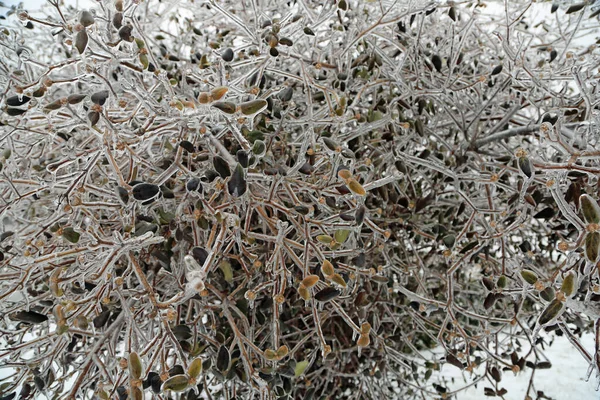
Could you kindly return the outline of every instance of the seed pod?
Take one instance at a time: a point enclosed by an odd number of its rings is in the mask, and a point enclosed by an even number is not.
[[[439,55],[433,55],[431,61],[437,71],[437,72],[441,72],[442,66],[442,61]]]
[[[544,310],[540,316],[538,320],[539,325],[543,326],[548,324],[561,314],[564,308],[564,304],[559,300],[556,299],[551,302],[548,305]]]
[[[576,276],[574,271],[570,271],[565,277],[563,281],[561,286],[561,290],[566,297],[571,297],[575,292],[576,280]]]
[[[600,243],[600,232],[591,232],[586,235],[585,242],[585,251],[587,259],[592,263],[596,263],[598,259]]]
[[[230,362],[230,354],[227,348],[223,345],[219,348],[219,350],[217,356],[216,365],[217,369],[222,372],[226,372],[229,368]]]
[[[98,123],[100,116],[99,112],[95,111],[94,111],[87,113],[88,119],[89,119],[92,126],[94,126]]]
[[[199,178],[191,178],[186,184],[186,189],[190,192],[198,191],[198,192],[202,193],[202,187],[201,182]]]
[[[227,62],[231,62],[232,61],[234,57],[234,53],[232,49],[230,48],[226,48],[221,55],[222,59]]]
[[[321,243],[326,244],[328,245],[335,241],[334,240],[331,236],[327,235],[319,235],[315,238]]]
[[[540,297],[544,300],[548,302],[552,301],[555,297],[555,293],[554,289],[550,286],[541,291],[540,293]]]
[[[308,289],[305,286],[301,285],[300,285],[298,289],[298,293],[302,299],[306,300],[307,302],[310,298],[310,293]]]
[[[307,277],[302,280],[301,285],[305,287],[306,288],[310,288],[314,286],[318,283],[319,279],[320,278],[316,275],[308,275]]]
[[[520,271],[521,276],[527,283],[532,285],[536,283],[538,281],[538,277],[536,273],[532,271],[527,269],[524,269]]]
[[[175,375],[166,380],[162,385],[162,391],[165,391],[169,390],[175,392],[179,392],[183,391],[187,389],[189,385],[189,378],[185,375]]]
[[[203,367],[202,360],[202,359],[198,357],[193,360],[190,364],[188,368],[188,375],[192,378],[197,378],[202,372]]]
[[[358,207],[355,213],[355,220],[357,225],[361,225],[363,223],[366,211],[366,207],[363,205],[362,205]]]
[[[81,13],[79,21],[79,23],[85,27],[91,26],[95,21],[93,16],[89,11],[85,10]]]
[[[325,277],[327,277],[332,276],[335,272],[334,268],[332,264],[332,263],[327,260],[324,260],[322,265],[321,267],[321,271]]]
[[[227,184],[229,194],[235,197],[240,197],[246,192],[247,188],[247,183],[244,174],[244,170],[241,164],[238,163],[236,167],[232,176]]]
[[[10,319],[22,322],[33,324],[39,324],[44,322],[48,320],[48,316],[32,311],[20,311],[10,315]]]
[[[345,242],[348,238],[351,232],[350,230],[346,229],[338,229],[334,234],[334,238],[336,242],[341,244]]]
[[[264,354],[265,358],[270,361],[274,361],[277,360],[278,357],[276,351],[271,349],[266,349],[263,354]]]
[[[332,300],[338,296],[339,296],[340,292],[336,289],[332,287],[328,287],[324,289],[323,289],[317,293],[316,293],[314,297],[316,301],[323,302],[327,302]]]
[[[18,107],[23,105],[29,102],[32,99],[29,97],[24,95],[20,97],[16,95],[14,96],[8,97],[6,100],[6,105],[13,107]]]
[[[585,221],[588,223],[593,223],[597,224],[600,223],[600,209],[596,201],[586,194],[584,194],[579,197],[580,202],[580,208],[584,217]]]
[[[236,111],[236,106],[234,103],[230,102],[216,102],[212,104],[212,107],[214,107],[226,114],[234,114]]]
[[[361,334],[357,342],[357,346],[361,348],[368,347],[370,343],[370,338],[368,334]]]
[[[345,281],[342,276],[336,273],[335,273],[327,278],[330,280],[335,284],[344,288],[348,287]]]
[[[367,195],[366,194],[366,192],[362,185],[357,181],[352,178],[347,181],[347,185],[350,190],[355,194],[361,196]]]
[[[132,25],[126,25],[120,28],[118,33],[120,38],[125,41],[128,42],[133,42],[134,38],[132,35],[133,27]]]
[[[115,13],[112,20],[113,26],[117,29],[118,29],[122,28],[123,16],[122,12],[118,12],[116,13]]]
[[[109,94],[108,90],[104,90],[95,93],[91,95],[90,99],[91,99],[93,103],[100,105],[104,105],[109,95]]]
[[[507,278],[505,275],[501,275],[498,279],[496,285],[498,288],[502,289],[506,287],[507,283]]]
[[[254,100],[242,103],[239,106],[242,114],[247,116],[251,116],[256,114],[264,110],[267,106],[267,101],[263,99]]]
[[[217,87],[211,90],[210,94],[213,101],[217,101],[223,98],[228,91],[229,89],[226,87],[220,86],[222,87]]]
[[[276,353],[278,358],[281,359],[288,355],[289,351],[288,347],[285,345],[281,345],[283,346],[280,346]]]
[[[142,362],[139,356],[136,352],[132,352],[129,354],[128,365],[129,373],[131,378],[134,379],[141,379],[143,371],[143,367]]]
[[[496,66],[492,71],[491,74],[493,76],[498,74],[502,72],[503,66],[501,65]]]
[[[67,98],[68,103],[72,105],[77,104],[84,100],[86,96],[87,95],[81,94],[71,94],[73,95],[69,95]]]
[[[160,189],[157,185],[146,183],[139,183],[133,187],[132,192],[134,199],[141,201],[145,201],[153,198],[160,193]]]
[[[522,156],[524,157],[519,157],[518,163],[520,170],[524,173],[527,178],[531,178],[531,177],[533,173],[533,168],[531,163],[528,157]]]

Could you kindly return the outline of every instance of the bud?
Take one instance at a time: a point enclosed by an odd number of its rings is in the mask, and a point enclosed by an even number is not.
[[[366,192],[362,185],[359,182],[352,178],[351,178],[346,182],[348,187],[351,191],[357,195],[362,196],[366,195]]]
[[[539,325],[545,326],[552,321],[561,314],[564,309],[564,304],[559,300],[555,299],[550,303],[548,305],[544,311],[543,311],[538,320]]]

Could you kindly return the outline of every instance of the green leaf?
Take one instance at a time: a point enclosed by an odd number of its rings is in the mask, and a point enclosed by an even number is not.
[[[80,238],[80,234],[74,230],[70,227],[68,227],[63,229],[62,234],[63,238],[67,240],[72,243],[78,243],[78,242]]]
[[[302,360],[304,361],[297,362],[295,367],[294,370],[294,374],[296,378],[302,376],[309,365],[309,362],[306,360]]]
[[[338,229],[334,234],[334,238],[337,243],[344,243],[348,238],[351,232],[350,230],[344,229]]]

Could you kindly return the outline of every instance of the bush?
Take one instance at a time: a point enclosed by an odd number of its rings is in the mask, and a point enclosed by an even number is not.
[[[593,370],[600,368],[600,352],[580,346],[578,338],[600,320],[599,231],[599,50],[580,36],[597,34],[599,7],[584,3],[563,6],[522,1],[458,4],[378,1],[100,1],[87,12],[51,1],[38,14],[13,6],[1,22],[1,176],[0,299],[3,365],[10,374],[0,382],[0,396],[28,398],[44,393],[51,398],[158,398],[267,399],[450,398],[457,392],[439,370],[443,364],[466,371],[466,386],[482,384],[488,396],[503,396],[502,373],[527,373],[550,366],[541,351],[548,338],[541,330],[567,336]]]

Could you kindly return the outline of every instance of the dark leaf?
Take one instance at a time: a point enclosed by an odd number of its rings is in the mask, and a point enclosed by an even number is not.
[[[230,354],[226,346],[222,345],[219,349],[217,356],[216,365],[216,367],[219,371],[224,372],[228,371],[230,363]]]
[[[134,199],[139,201],[143,201],[151,199],[155,197],[159,194],[160,190],[159,186],[153,184],[145,183],[140,183],[133,186],[132,192]]]
[[[227,62],[231,62],[232,61],[234,57],[234,53],[232,49],[231,48],[227,48],[222,52],[221,56],[223,60]]]
[[[442,61],[438,54],[432,56],[431,61],[435,68],[438,72],[441,72],[442,66]]]
[[[496,66],[492,71],[491,74],[492,76],[501,73],[501,72],[503,68],[503,66],[501,65]]]
[[[73,94],[68,96],[67,100],[69,104],[77,104],[84,100],[86,96],[87,95],[81,94]]]
[[[221,178],[225,179],[231,175],[231,171],[229,165],[225,159],[219,156],[215,156],[213,159],[213,165],[215,169],[221,177]]]
[[[534,215],[534,218],[539,219],[550,219],[554,216],[555,212],[553,208],[549,207],[547,207],[542,210]]]
[[[315,300],[322,302],[327,302],[334,299],[335,298],[340,295],[340,291],[332,287],[327,287],[317,292],[314,296]]]
[[[87,46],[88,42],[88,35],[85,29],[80,31],[76,34],[75,41],[75,46],[80,54],[83,54]]]
[[[232,176],[227,184],[229,194],[235,197],[240,197],[246,192],[247,188],[247,183],[244,174],[244,170],[241,164],[238,163],[236,167]]]
[[[94,126],[98,123],[100,116],[100,115],[98,112],[94,111],[90,112],[89,112],[87,116],[90,121],[91,125]]]
[[[104,90],[95,93],[91,95],[91,101],[96,104],[100,105],[104,105],[109,95],[109,94],[108,90]]]
[[[576,4],[572,5],[567,9],[566,14],[570,14],[581,10],[586,6],[586,3],[578,3],[580,4]]]
[[[203,188],[201,182],[199,178],[191,178],[186,184],[186,189],[190,192],[197,191],[201,193],[203,192]]]
[[[34,324],[39,324],[44,322],[48,320],[48,316],[32,311],[20,311],[11,315],[10,318],[13,320]]]
[[[15,107],[21,106],[29,102],[31,99],[30,97],[23,95],[19,97],[19,96],[15,95],[15,96],[8,97],[6,100],[6,103],[8,106]]]

